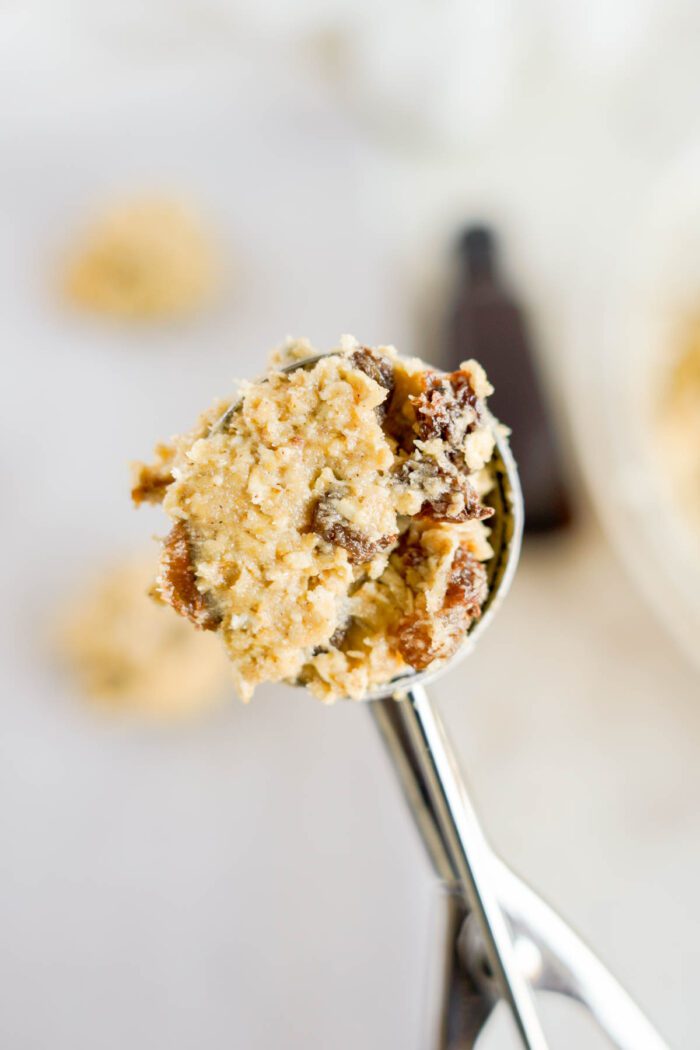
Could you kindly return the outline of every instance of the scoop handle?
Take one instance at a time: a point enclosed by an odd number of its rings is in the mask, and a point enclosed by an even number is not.
[[[518,956],[527,961],[526,973],[535,988],[564,995],[582,1004],[591,1013],[617,1050],[669,1050],[668,1046],[631,997],[586,944],[564,921],[558,914],[496,856],[492,854],[492,861],[496,894],[518,941],[526,948]]]
[[[530,987],[560,993],[584,1005],[618,1050],[670,1050],[635,1003],[593,953],[562,919],[494,855],[482,832],[443,727],[424,690],[418,686],[399,700],[389,697],[372,702],[369,706],[399,777],[405,795],[439,877],[458,892],[465,903],[455,952],[447,951],[443,1000],[446,1008],[468,988],[472,1006],[469,1017],[462,1017],[459,1040],[449,1019],[441,1018],[437,1048],[474,1046],[496,1000],[503,997],[509,1003],[523,1046],[540,1049],[547,1046],[530,994]]]
[[[522,1045],[527,1050],[548,1050],[527,979],[517,962],[512,937],[495,894],[492,872],[492,857],[441,723],[424,689],[416,685],[399,704],[392,700],[376,702],[394,704],[402,715],[402,751],[410,750],[409,766],[414,786],[434,817],[435,834],[444,845],[441,867],[447,872],[446,861],[469,910],[470,920],[475,924],[491,980],[480,982],[486,994],[502,999],[507,1003]]]

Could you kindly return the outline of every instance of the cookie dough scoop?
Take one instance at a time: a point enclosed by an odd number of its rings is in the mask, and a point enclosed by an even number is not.
[[[497,1002],[503,998],[509,1005],[522,1045],[530,1049],[548,1046],[533,1001],[532,991],[556,992],[584,1006],[618,1050],[669,1050],[665,1043],[629,995],[576,933],[528,886],[495,855],[484,834],[444,726],[425,688],[465,659],[492,620],[511,584],[519,557],[524,509],[516,467],[505,437],[498,436],[494,458],[495,490],[488,495],[496,510],[490,539],[495,552],[489,566],[489,592],[481,615],[451,660],[434,673],[403,680],[400,693],[374,698],[368,707],[383,739],[407,801],[439,879],[448,887],[448,915],[444,930],[443,962],[432,1046],[441,1050],[467,1050],[475,1046]]]
[[[532,990],[556,991],[585,1005],[619,1050],[664,1050],[665,1045],[627,994],[575,934],[496,857],[484,836],[446,733],[425,689],[465,659],[495,616],[516,572],[523,526],[523,500],[505,430],[489,415],[485,400],[491,388],[476,361],[447,374],[401,358],[390,348],[370,349],[346,339],[337,350],[317,355],[304,340],[292,345],[270,374],[244,389],[241,396],[206,415],[176,446],[160,446],[158,463],[136,473],[135,501],[161,502],[175,524],[164,545],[157,587],[160,597],[201,628],[220,632],[235,669],[239,691],[249,697],[258,681],[283,681],[307,688],[321,699],[364,700],[381,734],[439,878],[451,888],[435,1048],[461,1050],[474,1046],[498,1000],[506,1003],[523,1047],[540,1050],[547,1047]]]

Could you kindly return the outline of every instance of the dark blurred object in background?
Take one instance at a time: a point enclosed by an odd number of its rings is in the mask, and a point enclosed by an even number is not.
[[[519,307],[501,282],[494,237],[488,227],[472,226],[465,230],[458,243],[460,270],[457,295],[449,317],[448,346],[448,365],[453,369],[466,359],[475,358],[483,365],[496,391],[489,401],[495,415],[512,429],[511,445],[519,468],[525,503],[525,530],[529,533],[546,533],[563,528],[571,522],[571,508],[554,430],[530,345],[524,319]]]

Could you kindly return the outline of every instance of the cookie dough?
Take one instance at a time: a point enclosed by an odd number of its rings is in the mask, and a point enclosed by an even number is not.
[[[216,253],[199,220],[185,205],[173,200],[154,198],[146,198],[114,207],[99,218],[77,246],[65,274],[64,287],[67,298],[82,309],[122,318],[147,319],[167,319],[191,312],[203,306],[212,296],[216,283]]]
[[[492,390],[481,367],[471,360],[449,375],[437,372],[416,359],[404,359],[391,347],[369,348],[346,336],[338,348],[309,366],[283,372],[281,366],[316,354],[307,340],[291,341],[274,356],[274,366],[261,380],[243,384],[236,397],[213,405],[190,432],[158,447],[153,465],[134,465],[134,501],[161,502],[173,525],[163,544],[155,588],[161,597],[197,627],[220,634],[231,661],[238,692],[247,700],[258,683],[283,681],[306,685],[319,699],[356,698],[410,670],[432,668],[452,655],[480,611],[488,590],[484,562],[491,556],[486,522],[492,511],[486,504],[495,425],[485,403]]]
[[[221,699],[230,680],[227,659],[214,638],[194,632],[161,601],[153,601],[149,594],[153,580],[153,562],[150,558],[133,557],[110,566],[88,583],[61,612],[56,632],[61,653],[85,695],[105,708],[167,719],[197,714],[208,709]]]

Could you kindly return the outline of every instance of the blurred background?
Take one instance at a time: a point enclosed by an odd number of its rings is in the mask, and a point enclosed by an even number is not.
[[[3,486],[2,731],[0,735],[0,1043],[9,1050],[168,1047],[422,1050],[426,1037],[441,895],[365,709],[345,703],[330,709],[284,687],[261,689],[249,707],[234,700],[216,656],[178,635],[179,621],[144,598],[160,513],[129,506],[127,466],[264,363],[267,351],[291,333],[328,349],[344,332],[443,364],[474,354],[492,371],[524,472],[530,530],[514,591],[467,667],[440,681],[441,707],[494,845],[591,942],[676,1048],[697,1046],[697,894],[700,860],[700,10],[691,0],[420,2],[259,4],[241,0],[10,2],[0,12],[0,311],[4,368],[0,471]],[[545,1001],[542,1008],[553,1047],[605,1046],[575,1012]],[[483,1047],[515,1046],[497,1017]]]

